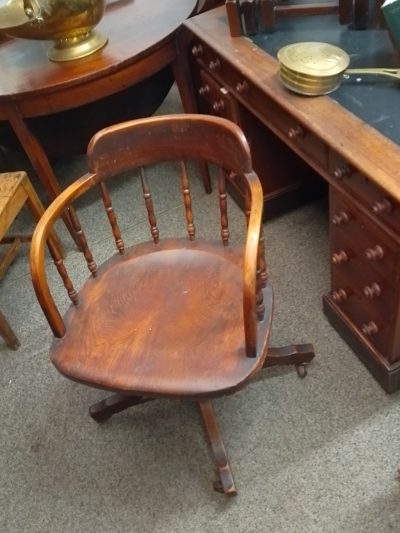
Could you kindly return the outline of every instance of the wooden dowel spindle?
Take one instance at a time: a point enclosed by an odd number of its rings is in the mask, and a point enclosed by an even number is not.
[[[108,191],[104,182],[100,182],[100,188],[105,209],[112,231],[115,241],[117,249],[120,254],[124,254],[125,248],[124,243],[122,239],[121,233],[114,210],[112,204],[110,196]]]
[[[87,240],[85,235],[82,229],[78,218],[76,214],[75,210],[71,209],[70,212],[70,216],[73,228],[76,233],[80,246],[86,260],[88,268],[94,277],[97,275],[97,266],[93,258],[93,256],[88,246]]]
[[[225,173],[221,168],[218,175],[218,186],[219,200],[221,223],[221,236],[224,246],[227,246],[229,242],[228,216],[227,207],[227,197],[226,188]]]
[[[151,193],[147,181],[144,168],[142,166],[140,169],[141,182],[142,186],[143,194],[148,215],[148,219],[149,221],[152,238],[154,243],[158,243],[159,239],[159,230],[157,225]]]
[[[186,223],[188,236],[190,240],[195,240],[195,229],[193,221],[193,215],[191,203],[191,199],[189,183],[186,166],[184,162],[180,162],[180,167],[181,187],[185,209]]]

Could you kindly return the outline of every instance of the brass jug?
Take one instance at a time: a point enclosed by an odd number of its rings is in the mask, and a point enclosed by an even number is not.
[[[0,33],[19,38],[43,40],[52,40],[53,44],[46,53],[51,61],[68,61],[88,56],[103,47],[107,42],[107,38],[93,29],[100,21],[103,16],[105,8],[105,0],[9,0],[7,4],[0,8]]]

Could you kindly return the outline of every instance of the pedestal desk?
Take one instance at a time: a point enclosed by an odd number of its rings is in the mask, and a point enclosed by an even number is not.
[[[263,184],[266,217],[295,205],[304,192],[314,191],[322,182],[329,185],[331,272],[331,286],[323,301],[325,314],[388,393],[400,388],[400,151],[398,145],[400,137],[399,81],[380,78],[349,78],[332,96],[306,97],[290,93],[280,84],[275,56],[280,46],[299,41],[323,41],[339,45],[349,53],[352,67],[371,66],[394,67],[398,61],[385,30],[352,31],[338,24],[336,15],[280,20],[275,32],[252,37],[230,37],[225,8],[221,7],[185,21],[181,45],[185,49],[186,67],[192,80],[192,100],[186,109],[219,114],[228,117],[242,126],[250,142],[254,164]],[[240,202],[244,195],[232,179],[231,189]]]

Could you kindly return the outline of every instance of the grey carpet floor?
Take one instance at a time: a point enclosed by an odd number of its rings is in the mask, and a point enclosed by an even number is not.
[[[156,401],[126,411],[100,426],[88,416],[87,406],[103,397],[104,393],[68,381],[56,372],[47,357],[51,335],[32,290],[25,246],[1,283],[0,304],[22,344],[16,353],[0,345],[0,532],[130,533],[181,532],[357,533],[400,532],[400,484],[396,474],[400,461],[400,394],[387,395],[326,320],[321,309],[322,294],[329,289],[328,246],[328,222],[325,202],[321,200],[267,223],[265,228],[269,271],[275,290],[275,311],[271,344],[313,342],[317,354],[306,379],[299,379],[294,368],[270,369],[262,373],[241,393],[214,401],[239,491],[237,498],[227,499],[212,490],[213,467],[194,405],[180,402]],[[137,179],[124,179],[112,188],[112,197],[125,234],[133,243],[148,231],[143,208],[135,204],[138,198]],[[98,262],[110,252],[112,246],[108,228],[92,213],[100,209],[94,197],[80,204],[78,213]],[[182,222],[182,209],[173,193],[170,167],[165,167],[155,177],[155,200],[161,208],[160,225],[165,222],[171,231]],[[207,223],[216,205],[204,192],[198,178],[193,180],[193,195],[198,205],[194,221]],[[56,173],[64,185],[85,171],[85,158],[57,162]],[[68,242],[63,226],[58,227],[67,251],[67,261],[78,286],[86,274],[78,253]],[[174,89],[158,112],[167,113],[181,110]],[[242,213],[233,205],[230,209],[232,234],[242,225]],[[15,223],[21,228],[31,226],[29,216],[24,211]],[[67,302],[62,288],[56,288],[57,302]],[[56,284],[56,274],[49,274],[51,284]],[[129,222],[132,214],[136,215],[136,222]]]

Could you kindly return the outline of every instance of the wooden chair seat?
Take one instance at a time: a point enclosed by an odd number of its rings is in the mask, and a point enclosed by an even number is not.
[[[292,346],[284,349],[271,349],[268,344],[272,313],[272,292],[266,268],[262,230],[263,190],[252,168],[249,146],[240,128],[226,119],[201,115],[172,115],[128,122],[102,130],[92,140],[88,149],[89,172],[74,182],[56,198],[41,219],[35,232],[31,250],[31,273],[37,296],[55,337],[50,350],[51,360],[58,370],[68,378],[99,388],[111,390],[114,394],[90,407],[89,413],[98,423],[129,407],[156,398],[190,399],[197,403],[214,457],[217,478],[214,488],[230,496],[236,494],[235,484],[211,402],[212,397],[234,392],[244,386],[256,371],[271,364],[293,364],[302,369],[314,356],[311,345]],[[79,198],[95,187],[99,188],[117,252],[101,265],[97,265],[75,211],[70,209],[71,221],[90,273],[89,278],[79,291],[74,288],[73,281],[57,250],[50,246],[54,262],[72,303],[64,316],[60,313],[47,283],[44,245],[56,221]],[[126,249],[106,182],[131,169],[139,169],[140,181],[149,224],[149,240]],[[158,222],[150,184],[155,164],[174,161],[180,192],[180,200],[186,237],[173,237]],[[202,239],[194,214],[187,161],[216,165],[218,222],[212,239]],[[233,175],[246,193],[242,244],[238,245],[230,241],[226,182]],[[210,233],[209,221],[205,218],[206,234]]]
[[[101,267],[95,279],[90,279],[81,290],[79,306],[70,308],[65,317],[66,335],[54,341],[50,354],[51,360],[60,372],[80,382],[126,393],[148,396],[187,397],[215,396],[238,389],[264,362],[272,307],[272,291],[269,286],[265,290],[264,301],[267,311],[264,319],[259,325],[259,350],[264,357],[252,358],[245,357],[242,296],[242,255],[239,249],[225,248],[219,243],[183,239],[144,243],[132,248],[123,255],[114,256]]]

